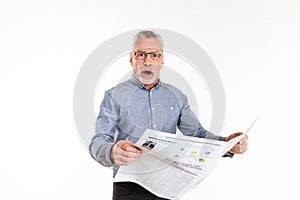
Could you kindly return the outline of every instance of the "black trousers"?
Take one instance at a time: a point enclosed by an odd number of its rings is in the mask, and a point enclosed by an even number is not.
[[[131,182],[117,182],[113,183],[113,200],[166,200],[168,199],[158,197],[147,190],[141,186],[135,183]]]

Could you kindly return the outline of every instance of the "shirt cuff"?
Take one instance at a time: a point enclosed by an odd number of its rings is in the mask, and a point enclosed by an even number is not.
[[[227,157],[232,158],[234,155],[234,153],[229,152],[225,153],[222,157]]]
[[[106,162],[108,165],[109,166],[115,165],[115,163],[112,157],[112,151],[114,143],[109,143],[107,147],[106,148],[106,153],[105,151],[106,157]]]
[[[229,152],[225,153],[222,157],[228,157],[232,158],[234,155],[234,153]],[[219,140],[221,141],[225,141],[227,137],[225,137],[219,136]]]
[[[221,141],[225,141],[227,137],[219,136],[218,140]]]

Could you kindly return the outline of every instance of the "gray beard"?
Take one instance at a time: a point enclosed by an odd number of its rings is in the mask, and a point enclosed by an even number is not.
[[[153,76],[150,80],[143,78],[141,74],[142,70],[138,70],[136,74],[135,74],[137,79],[142,83],[145,84],[152,84],[158,77],[158,73],[151,72],[153,73]]]

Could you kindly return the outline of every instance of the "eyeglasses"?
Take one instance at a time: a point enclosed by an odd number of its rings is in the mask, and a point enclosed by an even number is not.
[[[138,60],[144,60],[146,58],[149,53],[150,55],[153,60],[159,60],[157,59],[161,58],[162,54],[162,52],[150,52],[138,51],[133,53],[136,57]]]

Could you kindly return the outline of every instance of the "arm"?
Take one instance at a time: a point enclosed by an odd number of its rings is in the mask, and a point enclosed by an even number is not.
[[[90,153],[93,158],[98,162],[105,166],[109,167],[113,165],[114,163],[113,159],[111,157],[111,153],[112,147],[114,144],[114,140],[115,140],[114,136],[116,127],[116,123],[118,116],[118,107],[113,100],[109,92],[105,92],[104,98],[100,107],[100,111],[96,121],[96,134],[92,139],[89,148]]]
[[[238,136],[243,133],[235,133],[227,137],[218,136],[210,132],[203,128],[201,124],[192,111],[189,106],[186,96],[184,96],[183,101],[183,105],[179,119],[178,126],[182,133],[186,135],[216,140],[224,141],[228,141],[233,138]],[[235,153],[240,154],[244,153],[247,149],[247,142],[248,136],[245,136],[240,142],[233,147],[230,151],[223,155],[223,157],[233,157]]]
[[[102,103],[100,108],[100,112],[96,121],[96,135],[92,139],[89,149],[91,156],[98,162],[105,166],[109,167],[115,164],[119,166],[126,165],[130,164],[139,158],[141,154],[140,150],[133,146],[132,142],[128,141],[120,140],[115,143],[116,138],[115,137],[116,128],[119,114],[119,107],[113,100],[110,93],[106,92]]]
[[[203,128],[201,124],[193,112],[190,108],[186,96],[183,95],[183,100],[182,98],[183,105],[180,114],[178,123],[178,127],[184,135],[192,136],[196,137],[203,138],[218,140],[225,141],[226,139],[226,137],[218,136],[210,132]]]

